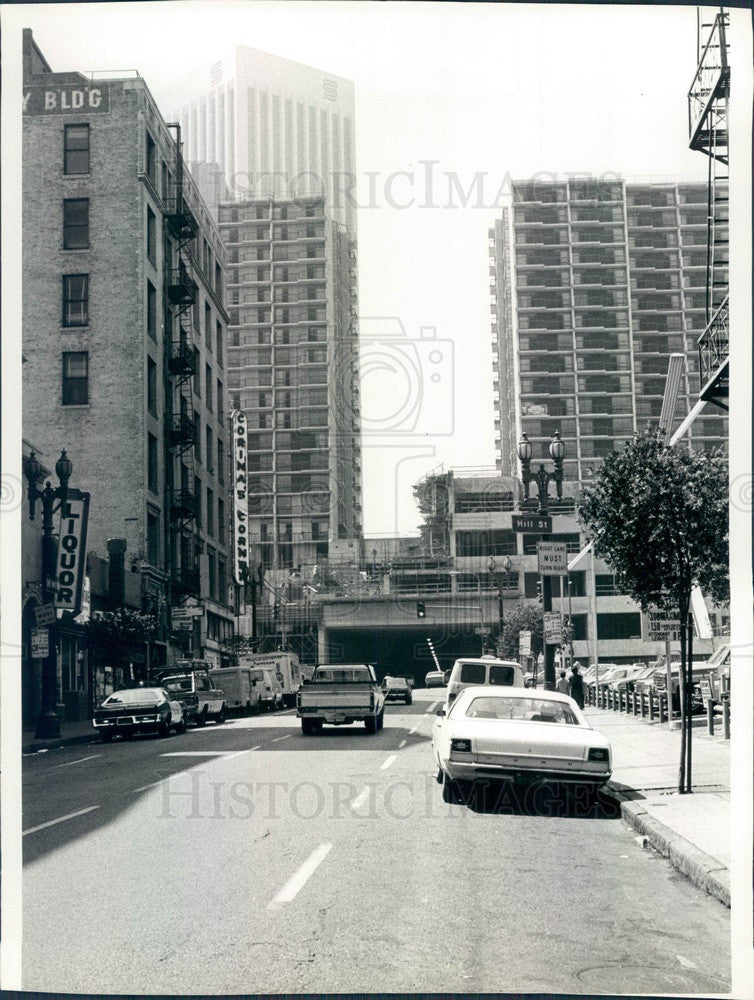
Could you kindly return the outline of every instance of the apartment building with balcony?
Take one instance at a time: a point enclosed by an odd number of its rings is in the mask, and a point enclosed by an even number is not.
[[[707,237],[707,187],[696,183],[633,184],[617,179],[513,184],[510,203],[489,232],[497,466],[504,475],[516,475],[516,443],[524,431],[534,446],[534,460],[545,457],[554,431],[559,430],[568,450],[563,468],[566,480],[581,482],[591,478],[602,460],[645,425],[659,423],[670,355],[682,354],[685,360],[670,431],[677,428],[698,399],[699,358],[697,342],[706,325]],[[693,447],[710,449],[727,443],[727,420],[718,411],[698,417],[686,432]]]
[[[218,229],[182,162],[180,129],[165,124],[144,80],[134,72],[102,79],[52,71],[27,30],[24,34],[23,205],[23,423],[25,436],[36,443],[47,465],[65,447],[75,467],[71,485],[90,493],[89,550],[105,556],[108,539],[124,539],[126,568],[140,574],[144,609],[157,615],[162,625],[157,655],[166,659],[170,642],[180,653],[190,642],[172,623],[172,612],[189,600],[202,609],[193,649],[221,662],[223,640],[234,627],[229,602],[229,460],[225,286],[225,251]]]
[[[284,583],[292,569],[311,577],[314,567],[330,561],[359,558],[362,529],[360,425],[355,254],[354,242],[345,229],[327,215],[325,198],[314,198],[280,201],[268,199],[223,203],[219,209],[219,227],[228,250],[229,347],[228,370],[233,406],[246,412],[248,420],[248,484],[250,539],[275,587]]]

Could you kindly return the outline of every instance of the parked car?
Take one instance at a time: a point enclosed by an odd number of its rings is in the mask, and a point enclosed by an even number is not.
[[[614,689],[620,691],[639,691],[638,684],[651,677],[657,667],[653,664],[648,666],[637,665],[631,670],[621,679],[614,679],[609,682],[609,686]]]
[[[707,676],[710,682],[710,693],[715,702],[720,702],[724,689],[723,681],[725,678],[728,688],[730,679],[731,649],[729,641],[719,647],[706,662],[704,666]],[[694,682],[694,701],[703,704],[701,688],[701,677]]]
[[[452,669],[448,685],[447,702],[451,704],[462,690],[471,685],[487,685],[524,688],[523,670],[517,661],[504,661],[492,656],[483,656],[479,658],[461,658],[456,660]]]
[[[284,702],[284,695],[282,686],[275,671],[269,667],[250,667],[251,678],[256,682],[256,686],[259,692],[259,703],[261,708],[272,711],[282,707]]]
[[[425,685],[427,688],[432,687],[442,687],[446,685],[446,672],[437,670],[439,671],[430,671],[425,676]]]
[[[432,733],[432,746],[438,768],[438,780],[443,784],[443,801],[453,802],[466,798],[474,782],[495,779],[522,781],[544,779],[585,786],[594,792],[611,777],[611,747],[606,737],[592,729],[581,710],[570,697],[556,692],[486,686],[470,686],[462,691],[450,707],[439,711]]]
[[[177,662],[175,667],[162,670],[159,676],[161,684],[172,698],[180,702],[187,722],[194,722],[199,726],[204,726],[210,718],[218,724],[222,724],[226,717],[226,704],[223,690],[217,687],[211,678],[210,673],[211,664],[203,660],[183,660]]]
[[[248,716],[260,710],[260,697],[259,682],[253,677],[249,667],[228,667],[210,671],[210,677],[224,692],[227,711],[239,711]]]
[[[412,703],[412,687],[409,679],[404,677],[386,676],[383,680],[382,685],[386,701],[404,701],[407,705]]]
[[[607,682],[608,686],[614,690],[619,691],[633,690],[633,684],[644,668],[640,665],[634,664],[624,667],[620,667],[615,669]]]
[[[301,666],[297,655],[289,652],[280,651],[275,653],[263,654],[246,654],[240,657],[239,661],[241,665],[251,669],[264,668],[269,669],[276,677],[282,691],[282,703],[289,707],[293,706],[296,701],[296,694],[302,682],[302,675]]]
[[[171,729],[181,733],[185,731],[186,724],[181,704],[171,698],[163,687],[140,687],[115,691],[103,701],[95,711],[93,724],[103,742],[110,742],[116,734],[130,739],[135,733],[156,733],[161,736],[170,736]]]

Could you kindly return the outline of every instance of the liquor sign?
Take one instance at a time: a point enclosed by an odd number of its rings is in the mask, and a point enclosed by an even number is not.
[[[72,114],[78,116],[96,113],[110,113],[110,91],[108,82],[97,81],[97,85],[81,84],[57,86],[37,85],[24,88],[23,95],[23,115],[49,115]]]
[[[544,640],[547,645],[559,645],[563,642],[562,635],[562,625],[560,613],[555,612],[546,612],[544,615]]]
[[[518,640],[519,648],[519,656],[527,656],[527,657],[531,655],[531,643],[532,633],[528,630],[523,630],[519,632]]]
[[[550,533],[552,529],[552,518],[547,515],[530,514],[522,515],[514,515],[512,517],[512,531],[521,533],[528,532],[532,533],[545,534]]]
[[[538,571],[540,575],[566,575],[568,571],[567,566],[567,551],[565,543],[539,541],[537,545],[538,563]]]
[[[50,604],[39,605],[34,611],[36,624],[39,629],[54,624],[55,620],[55,612],[54,605]]]
[[[49,653],[48,628],[34,628],[31,633],[31,654],[33,659],[44,659],[48,657]]]
[[[85,572],[88,517],[90,494],[77,490],[69,489],[60,513],[60,530],[56,576],[56,590],[54,604],[56,609],[77,614],[81,611],[82,590]]]
[[[234,410],[231,415],[234,483],[233,508],[234,578],[237,584],[242,584],[248,578],[249,568],[248,505],[247,431],[247,417],[244,411]]]

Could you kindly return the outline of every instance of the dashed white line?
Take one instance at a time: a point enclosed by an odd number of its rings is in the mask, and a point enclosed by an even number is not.
[[[261,745],[256,745],[258,746],[251,747],[250,750],[251,751],[257,750],[261,748]]]
[[[24,836],[52,826],[73,818],[83,815],[100,808],[100,806],[94,806],[88,807],[47,822],[38,825],[23,831],[22,835]]]
[[[82,758],[56,765],[55,767],[69,766],[85,761],[97,758],[103,755],[101,754],[95,754]]]
[[[288,734],[274,739],[270,742],[278,742],[286,739],[291,738],[291,734]]]
[[[273,909],[283,904],[293,900],[325,858],[331,849],[333,844],[322,844],[313,852],[307,860],[295,873],[269,903],[266,909]]]
[[[401,749],[406,745],[407,741],[406,738],[399,743],[399,749]]]
[[[409,732],[409,735],[412,735],[416,733],[418,727],[414,726]]]
[[[139,787],[132,790],[132,794],[142,791],[155,787],[160,784],[160,780],[156,782],[153,782]]]
[[[396,759],[396,755],[392,755],[385,760],[379,769],[385,769],[389,767]]]
[[[160,755],[162,757],[216,757],[227,756],[227,751],[180,751],[178,752],[167,752]]]
[[[350,804],[350,807],[353,811],[359,809],[368,799],[370,790],[369,786],[364,788]]]

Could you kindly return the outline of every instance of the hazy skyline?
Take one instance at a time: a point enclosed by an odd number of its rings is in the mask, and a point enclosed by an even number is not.
[[[375,342],[389,325],[418,341],[423,327],[426,342],[410,349],[407,363],[370,348],[373,363],[362,370],[365,534],[415,531],[418,521],[410,485],[432,467],[494,467],[488,229],[499,213],[506,180],[543,172],[563,177],[570,172],[619,174],[628,179],[706,178],[706,161],[687,147],[686,93],[696,68],[696,17],[694,7],[539,5],[325,4],[260,3],[34,4],[3,10],[4,26],[29,27],[54,70],[107,71],[135,69],[143,76],[166,117],[175,109],[166,103],[171,82],[233,44],[248,45],[352,79],[355,85],[361,343]],[[430,382],[427,355],[434,328],[440,378]],[[419,419],[400,423],[408,406]]]

